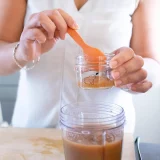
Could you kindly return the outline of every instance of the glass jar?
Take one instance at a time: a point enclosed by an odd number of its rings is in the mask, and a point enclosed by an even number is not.
[[[105,104],[107,105],[101,104],[87,103],[83,102],[83,103],[70,104],[65,106],[61,108],[60,119],[61,126],[62,130],[63,140],[65,156],[65,160],[117,160],[121,160],[122,147],[125,118],[124,110],[120,106],[113,104]]]
[[[109,65],[111,59],[113,58],[114,54],[112,53],[108,54],[105,54],[105,56],[93,57],[89,57],[84,55],[82,56],[78,56],[76,59],[76,75],[77,83],[80,88],[87,89],[101,89],[110,88],[114,86],[114,81],[111,75],[111,69]]]

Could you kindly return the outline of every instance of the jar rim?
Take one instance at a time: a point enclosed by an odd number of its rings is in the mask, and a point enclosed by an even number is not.
[[[72,128],[72,127],[77,128],[88,126],[90,128],[95,128],[95,124],[97,129],[100,128],[108,128],[106,129],[116,128],[124,124],[125,122],[125,115],[124,110],[121,106],[111,103],[102,104],[104,103],[83,102],[78,102],[80,103],[76,103],[68,104],[66,105],[61,108],[60,119],[61,124],[64,126]],[[87,108],[86,106],[87,104]]]
[[[115,56],[115,53],[113,52],[111,53],[104,53],[104,56],[97,56],[96,57],[100,57],[109,56],[110,57]],[[81,57],[95,57],[95,56],[89,56],[86,54],[81,54],[77,56],[76,57],[76,58]]]
[[[85,54],[76,56],[76,65],[98,65],[96,64],[101,65],[105,65],[109,63],[109,61],[116,55],[113,53],[107,53],[105,54],[103,55],[105,56],[89,56]]]

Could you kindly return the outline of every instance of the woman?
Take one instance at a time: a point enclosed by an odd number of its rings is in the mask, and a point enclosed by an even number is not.
[[[17,100],[12,121],[13,126],[22,127],[56,127],[58,123],[58,115],[60,107],[67,103],[78,101],[94,101],[106,103],[109,102],[115,103],[120,105],[125,109],[127,121],[126,128],[126,132],[133,132],[135,120],[134,109],[132,102],[132,98],[131,94],[120,89],[121,86],[131,84],[130,90],[137,92],[146,92],[151,88],[153,81],[145,78],[151,75],[151,73],[147,66],[151,66],[157,69],[158,63],[154,60],[158,60],[157,56],[158,50],[157,43],[156,20],[159,10],[158,8],[159,0],[146,0],[142,1],[134,0],[82,0],[22,0],[0,0],[0,75],[6,75],[15,72],[19,70],[33,60],[37,59],[41,55],[41,60],[37,63],[33,69],[28,71],[22,70],[19,85]],[[75,57],[79,54],[80,49],[69,36],[66,36],[67,26],[75,29],[79,29],[78,31],[89,45],[99,48],[108,53],[115,51],[115,56],[110,63],[111,68],[113,68],[112,75],[114,77],[116,86],[111,90],[88,91],[79,89],[76,84],[74,69]],[[15,44],[19,41],[19,46]],[[155,73],[154,80],[157,79]]]

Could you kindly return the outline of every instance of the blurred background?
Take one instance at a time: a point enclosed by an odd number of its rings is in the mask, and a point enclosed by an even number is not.
[[[155,143],[159,143],[160,145],[160,137],[159,139],[160,131],[160,86],[159,86],[155,88],[152,88],[149,92],[144,94],[134,95],[133,99],[136,111],[136,120],[135,137],[139,136],[141,137],[141,141],[146,142]],[[0,99],[2,111],[3,119],[3,121],[7,121],[9,124],[11,120],[15,102],[17,90],[19,75],[18,73],[13,75],[5,77],[0,77]],[[0,124],[2,120],[1,115],[1,108],[0,111]]]

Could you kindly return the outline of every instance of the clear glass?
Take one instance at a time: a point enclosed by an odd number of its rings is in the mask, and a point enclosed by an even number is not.
[[[111,74],[111,68],[109,67],[109,63],[112,58],[113,58],[114,54],[110,53],[111,54],[107,54],[104,56],[94,57],[82,56],[78,56],[76,59],[76,75],[77,83],[80,88],[87,89],[99,89],[110,88],[114,86],[114,82],[112,77]]]
[[[63,140],[65,156],[65,160],[117,160],[121,160],[122,147],[125,118],[124,110],[120,106],[113,104],[98,104],[86,102],[82,102],[80,103],[70,104],[65,106],[61,108],[60,119],[61,126],[62,130]]]

